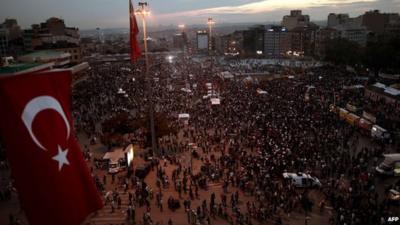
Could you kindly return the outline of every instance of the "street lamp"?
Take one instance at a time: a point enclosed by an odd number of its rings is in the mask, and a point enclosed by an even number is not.
[[[179,24],[178,27],[180,31],[183,44],[182,43],[182,48],[183,58],[185,57],[184,52],[186,43],[185,28],[185,24]]]
[[[208,18],[208,22],[207,22],[209,30],[209,52],[211,52],[212,48],[212,26],[215,25],[215,21],[211,18]]]
[[[144,45],[145,51],[146,69],[146,74],[147,76],[149,71],[148,59],[148,55],[147,38],[147,34],[146,19],[145,21],[146,16],[150,15],[150,11],[149,11],[147,2],[140,2],[138,3],[139,7],[135,12],[135,15],[137,15],[141,17],[142,18],[143,34]]]
[[[139,8],[136,10],[135,15],[139,15],[142,19],[143,31],[144,44],[145,52],[146,70],[147,86],[149,98],[150,118],[151,139],[152,141],[152,151],[158,154],[156,143],[155,131],[154,118],[153,95],[153,91],[151,87],[151,80],[149,74],[149,61],[148,57],[147,34],[147,30],[145,17],[150,15],[150,12],[148,8],[148,3],[146,2],[138,2]]]
[[[178,26],[179,30],[180,28],[182,32],[183,32],[185,28],[185,24],[179,24]]]
[[[215,21],[211,18],[208,18],[207,25],[208,23],[209,33],[209,40],[208,47],[210,59],[210,66],[211,74],[213,74],[213,69],[214,65],[213,67],[214,62],[212,61],[214,61],[212,51],[212,26],[215,25]]]

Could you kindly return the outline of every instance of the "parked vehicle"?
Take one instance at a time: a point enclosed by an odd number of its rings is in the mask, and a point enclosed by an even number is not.
[[[384,156],[385,158],[382,163],[379,164],[375,169],[376,172],[381,175],[392,176],[400,176],[400,154],[398,153],[394,153],[396,154],[385,154]]]
[[[378,139],[381,139],[382,140],[390,138],[390,136],[389,132],[385,129],[377,125],[373,125],[371,131],[371,137]]]
[[[314,177],[311,176],[311,175],[303,173],[283,173],[283,177],[291,182],[297,187],[301,188],[314,187],[321,187],[321,184],[318,178]]]
[[[388,197],[387,195],[389,203],[396,205],[399,205],[400,203],[400,192],[394,189],[390,189],[392,190],[389,190]]]

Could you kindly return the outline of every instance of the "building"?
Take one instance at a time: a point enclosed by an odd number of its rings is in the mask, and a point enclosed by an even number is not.
[[[365,26],[367,30],[371,32],[376,34],[380,34],[384,33],[386,28],[392,26],[393,26],[393,24],[399,23],[400,17],[398,13],[382,13],[378,10],[374,10],[372,11],[366,12],[362,17],[362,25]]]
[[[175,34],[173,37],[173,48],[178,49],[184,49],[184,48],[187,44],[187,37],[186,33],[182,32],[182,33]]]
[[[337,30],[333,28],[327,27],[326,28],[322,28],[316,31],[315,49],[315,53],[314,55],[320,58],[324,58],[326,54],[326,48],[329,41],[331,40],[339,37],[339,34]]]
[[[5,21],[4,22],[0,24],[0,56],[15,56],[21,53],[22,51],[22,32],[17,22],[17,20],[13,19],[5,19]]]
[[[337,30],[337,37],[343,38],[357,43],[362,47],[365,47],[367,42],[368,36],[369,33],[367,29],[363,24],[363,16],[360,16],[352,18],[349,17],[348,14],[337,14],[331,13],[328,17],[328,28]],[[325,32],[330,32],[326,30]]]
[[[338,36],[347,40],[355,42],[361,46],[361,47],[365,47],[367,42],[368,36],[368,31],[365,27],[356,25],[349,23],[345,24],[343,24],[335,27],[335,28],[338,32]]]
[[[297,27],[290,31],[291,37],[291,51],[292,51],[294,55],[301,56],[313,56],[315,51],[315,43],[317,30],[320,28],[318,26],[312,23],[308,24],[310,25]]]
[[[256,56],[262,56],[264,53],[264,46],[265,26],[261,25],[262,26],[255,26],[243,31],[243,52],[245,56],[251,56],[249,57]]]
[[[391,105],[393,110],[395,110],[400,113],[400,90],[389,86],[387,86],[381,83],[376,83],[376,84],[366,87],[365,90],[364,97],[374,102],[383,102],[386,104]]]
[[[301,10],[291,10],[289,15],[284,16],[282,21],[281,24],[284,27],[290,31],[295,28],[297,27],[301,27],[306,26],[310,23],[310,19],[309,15],[303,15]]]
[[[349,22],[350,20],[349,14],[339,14],[331,13],[328,15],[327,26],[327,27],[331,28],[336,26],[344,24]]]
[[[362,47],[366,46],[367,41],[382,35],[389,38],[394,36],[398,36],[400,32],[400,17],[398,13],[382,13],[378,10],[372,10],[374,11],[369,11],[357,17],[351,18],[346,14],[337,14],[331,13],[328,17],[328,27],[331,28],[337,29],[340,34],[340,37],[356,42]]]
[[[393,21],[393,22],[386,25],[385,28],[383,36],[387,38],[395,37],[399,37],[400,35],[400,18],[397,22]]]
[[[18,24],[16,19],[5,19],[5,21],[3,23],[3,27],[8,30],[9,40],[14,40],[20,38],[22,34],[22,32]]]
[[[204,31],[197,31],[196,41],[197,45],[197,50],[200,51],[207,51],[208,49],[208,41],[209,35],[208,37],[208,32]]]
[[[49,63],[54,63],[54,66],[61,66],[70,63],[70,58],[71,54],[69,53],[65,53],[60,51],[50,50],[45,50],[41,51],[37,51],[18,57],[18,61],[24,63],[40,63],[44,64]]]
[[[267,26],[265,30],[264,43],[264,55],[268,58],[280,58],[284,57],[289,50],[290,50],[291,40],[290,34],[285,27],[279,26]]]
[[[9,37],[7,29],[6,29],[2,26],[0,26],[0,56],[3,57],[7,56],[8,52],[8,45]]]
[[[39,25],[34,23],[29,30],[24,30],[23,37],[23,42],[25,50],[55,50],[60,51],[71,54],[70,59],[72,63],[80,63],[82,56],[80,45],[80,36],[78,28],[71,27],[67,27],[62,19],[52,17],[47,20]]]
[[[234,31],[236,32],[230,34],[219,36],[216,39],[215,44],[215,48],[217,52],[217,53],[221,54],[234,56],[238,55],[242,53],[243,45],[243,32],[241,31]]]

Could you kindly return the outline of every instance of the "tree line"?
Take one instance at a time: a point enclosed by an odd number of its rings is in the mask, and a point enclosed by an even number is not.
[[[333,63],[337,65],[348,65],[360,68],[367,68],[376,74],[380,72],[393,73],[400,73],[400,35],[388,37],[380,35],[382,36],[370,36],[365,47],[360,46],[358,43],[342,38],[338,38],[328,41],[326,49],[326,55],[325,60]]]

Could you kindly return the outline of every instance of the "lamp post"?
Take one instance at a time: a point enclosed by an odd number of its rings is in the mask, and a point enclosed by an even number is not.
[[[209,40],[208,46],[209,52],[211,55],[212,47],[212,26],[215,25],[215,21],[211,18],[208,18],[208,22],[207,22],[209,30],[209,38],[208,42]]]
[[[184,54],[186,42],[185,35],[185,24],[179,24],[178,27],[181,33],[182,40],[183,44],[182,45],[182,49],[183,57],[185,56]]]
[[[213,75],[213,63],[214,59],[213,59],[212,42],[212,26],[215,25],[215,21],[211,18],[208,18],[207,25],[208,23],[209,31],[209,38],[208,49],[210,57],[210,62],[211,66],[210,64],[211,75]]]
[[[181,31],[182,32],[184,32],[185,26],[185,24],[179,24],[178,27]]]
[[[143,35],[144,45],[145,51],[146,69],[146,75],[150,74],[149,73],[148,56],[147,37],[147,33],[146,20],[145,21],[146,16],[150,15],[150,11],[149,11],[147,2],[138,2],[139,8],[136,10],[135,15],[139,15],[142,19]]]
[[[140,16],[142,18],[143,34],[145,53],[146,70],[147,86],[148,91],[149,107],[150,121],[151,137],[152,151],[158,155],[158,152],[156,144],[155,128],[154,119],[153,95],[153,91],[151,87],[151,82],[149,70],[149,61],[148,54],[147,37],[146,16],[150,16],[150,12],[148,8],[148,3],[146,2],[140,2],[138,3],[139,7],[136,11],[135,14]]]

